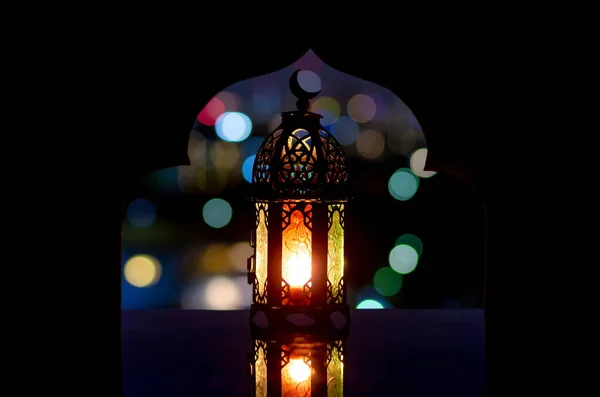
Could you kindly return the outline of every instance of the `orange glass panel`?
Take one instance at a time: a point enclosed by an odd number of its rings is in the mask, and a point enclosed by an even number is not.
[[[282,279],[289,284],[292,300],[302,299],[304,287],[310,280],[312,276],[312,234],[310,229],[307,225],[311,220],[311,206],[307,205],[304,212],[295,208],[295,204],[283,204],[283,223],[284,229],[282,233]],[[282,304],[289,304],[285,302]]]

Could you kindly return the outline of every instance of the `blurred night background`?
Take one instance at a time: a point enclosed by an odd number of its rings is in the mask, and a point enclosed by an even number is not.
[[[248,201],[252,164],[263,139],[279,125],[281,112],[295,110],[296,99],[289,90],[289,78],[295,69],[305,69],[298,82],[313,87],[323,84],[321,94],[311,101],[311,111],[323,115],[322,124],[338,139],[346,154],[353,199],[346,210],[346,276],[351,306],[360,308],[453,309],[482,307],[484,269],[483,210],[473,192],[458,179],[423,169],[427,153],[425,136],[415,116],[402,101],[387,89],[340,72],[324,64],[310,51],[294,64],[277,72],[236,83],[217,94],[199,113],[196,123],[192,126],[188,148],[191,165],[165,169],[149,175],[132,188],[123,225],[123,246],[122,309],[179,308],[183,309],[234,310],[250,308],[252,289],[246,282],[246,260],[253,252],[248,243],[251,228],[254,223],[254,206]],[[454,123],[468,123],[468,115],[455,114]]]

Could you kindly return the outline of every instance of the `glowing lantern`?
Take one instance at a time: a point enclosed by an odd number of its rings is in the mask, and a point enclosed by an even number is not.
[[[340,397],[344,395],[344,340],[327,340],[305,334],[295,334],[267,341],[254,338],[254,351],[249,354],[250,368],[250,374],[252,378],[251,395],[255,397]]]
[[[344,282],[344,222],[345,206],[348,199],[346,186],[348,178],[343,150],[338,142],[320,123],[322,116],[308,111],[310,99],[315,97],[319,92],[308,93],[299,87],[296,71],[290,80],[290,89],[297,98],[298,111],[283,112],[281,125],[265,139],[255,159],[252,176],[253,200],[256,216],[250,243],[256,252],[248,260],[248,282],[253,285],[253,303],[251,307],[251,328],[284,333],[302,327],[302,332],[332,333],[338,335],[349,327],[349,313]]]

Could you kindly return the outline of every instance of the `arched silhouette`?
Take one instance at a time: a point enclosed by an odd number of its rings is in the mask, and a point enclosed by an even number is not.
[[[413,154],[426,147],[425,137],[416,118],[401,100],[387,89],[342,73],[324,64],[310,51],[293,64],[279,71],[233,84],[217,94],[201,112],[190,137],[188,150],[191,166],[179,167],[179,186],[190,193],[219,194],[227,184],[238,189],[240,198],[248,194],[240,177],[216,183],[220,160],[213,158],[216,152],[230,163],[223,177],[232,171],[238,174],[242,162],[257,150],[263,138],[275,128],[280,112],[294,106],[295,99],[287,88],[288,77],[297,66],[311,68],[322,73],[325,93],[312,102],[313,111],[325,114],[323,122],[343,144],[354,172],[350,181],[354,186],[354,209],[350,215],[347,254],[351,262],[347,270],[353,291],[353,300],[364,299],[362,289],[367,294],[375,272],[379,266],[388,267],[388,255],[401,234],[412,232],[425,237],[425,262],[407,277],[399,294],[393,291],[388,296],[396,307],[420,308],[453,307],[458,299],[465,307],[481,307],[482,262],[481,241],[470,229],[481,235],[482,222],[460,218],[463,213],[473,219],[472,210],[474,203],[468,188],[441,173],[430,188],[428,179],[422,179],[419,196],[415,199],[401,203],[391,197],[386,188],[390,175],[400,167],[412,167]],[[228,142],[215,124],[218,115],[225,111],[243,111],[249,116],[253,124],[252,136],[242,142]],[[360,151],[370,134],[380,139],[384,146],[374,155]],[[359,96],[367,104],[368,116],[362,116],[355,111]],[[243,199],[234,211],[246,213],[247,205]],[[243,246],[247,230],[242,227],[242,235],[233,234]],[[200,228],[198,232],[211,234],[211,227]],[[369,241],[369,235],[380,235],[379,241]],[[348,134],[355,127],[360,136]],[[460,288],[472,291],[456,295]],[[209,199],[198,198],[196,206]],[[192,260],[189,266],[197,266],[198,260]],[[205,251],[215,253],[210,246]],[[245,256],[238,261],[245,264]],[[360,122],[351,121],[350,115]],[[228,238],[233,233],[229,227]],[[433,197],[439,197],[437,205]],[[329,111],[337,112],[334,117]]]
[[[297,52],[291,51],[273,62],[272,57],[268,57],[271,61],[267,64],[255,63],[229,79],[221,79],[217,82],[204,84],[193,96],[183,97],[171,104],[171,108],[149,106],[145,111],[152,115],[152,134],[145,135],[143,140],[132,139],[132,142],[142,142],[140,150],[135,150],[143,156],[130,158],[129,173],[123,183],[123,187],[129,186],[132,178],[137,178],[154,170],[188,163],[187,154],[187,145],[190,123],[195,119],[198,109],[202,108],[214,94],[235,81],[265,73],[279,68],[298,58],[307,48],[299,46]],[[469,153],[470,148],[454,150],[443,150],[444,146],[456,148],[449,141],[451,134],[446,134],[448,114],[443,112],[443,105],[434,105],[427,108],[421,106],[422,101],[418,99],[423,95],[417,82],[412,83],[407,81],[399,82],[388,80],[392,73],[382,72],[378,78],[377,73],[361,70],[360,66],[353,66],[350,56],[331,49],[315,47],[314,51],[326,63],[337,69],[353,75],[362,77],[398,92],[422,123],[423,128],[427,133],[430,156],[427,161],[427,168],[456,176],[475,188],[485,197],[486,191],[481,188],[482,171],[478,172],[473,167],[473,159],[477,155]],[[157,131],[173,131],[168,140]],[[460,157],[472,160],[459,161]],[[145,89],[141,84],[137,89]],[[382,65],[384,69],[392,66]],[[437,112],[437,117],[431,114]]]

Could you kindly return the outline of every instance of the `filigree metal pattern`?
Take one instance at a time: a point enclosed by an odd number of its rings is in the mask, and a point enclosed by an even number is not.
[[[254,348],[255,346],[254,353],[255,353],[254,358],[255,363],[256,363],[261,355],[261,353],[264,358],[265,363],[266,362],[267,358],[266,352],[267,346],[266,342],[259,339],[255,339]]]
[[[331,283],[327,278],[327,304],[340,304],[345,303],[346,299],[346,290],[344,281],[344,277],[342,276],[334,289]]]
[[[268,229],[268,204],[263,202],[258,202],[260,203],[256,203],[255,210],[255,228],[258,228],[260,221],[260,213],[263,212],[264,214],[264,222]]]
[[[339,360],[342,364],[344,361],[344,344],[343,340],[337,340],[332,342],[328,343],[327,348],[327,353],[325,365],[329,366],[332,360],[335,359]]]
[[[261,290],[260,285],[261,285],[257,280],[256,275],[255,277],[255,281],[253,285],[253,301],[256,303],[262,303],[266,304],[267,302],[267,292],[268,280],[265,280],[264,286]]]
[[[301,289],[293,290],[290,285],[284,280],[282,280],[282,306],[306,306],[310,305],[310,301],[312,297],[312,279],[303,285]]]
[[[276,131],[267,138],[259,150],[255,159],[253,170],[253,183],[271,183],[271,161],[273,157],[275,146],[283,130],[280,129]]]
[[[328,183],[332,183],[336,184],[347,181],[348,176],[345,163],[345,158],[341,147],[331,134],[324,130],[320,130],[319,134],[323,144],[322,151],[323,149],[323,155],[327,160],[327,171],[325,175],[326,181]]]
[[[302,210],[300,210],[301,206],[297,206],[297,204],[293,203],[288,204],[286,203],[282,205],[282,230],[286,230],[292,221],[292,214],[297,211],[301,212],[296,215],[295,221],[293,227],[297,229],[300,225],[299,224],[302,216],[304,223],[309,229],[312,229],[312,204],[306,204]]]
[[[312,145],[310,133],[303,129],[297,129],[288,136],[286,144],[282,146],[281,153],[281,157],[282,167],[278,174],[279,181],[285,183],[301,184],[318,182],[318,174],[316,173],[315,166],[317,159],[317,152],[316,147]]]
[[[255,199],[346,199],[345,187],[348,177],[343,150],[341,146],[334,137],[321,126],[318,120],[321,116],[311,113],[307,113],[303,116],[292,112],[282,113],[283,119],[282,125],[274,132],[266,138],[257,155],[254,163],[252,179]]]
[[[337,213],[339,217],[339,222],[343,230],[345,228],[344,223],[345,213],[344,208],[344,204],[333,204],[328,206],[328,230],[331,228],[334,214]]]

